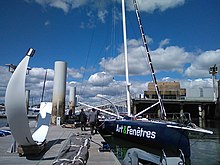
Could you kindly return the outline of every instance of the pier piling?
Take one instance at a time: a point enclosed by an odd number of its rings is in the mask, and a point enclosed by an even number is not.
[[[62,123],[64,119],[65,106],[65,102],[66,86],[66,81],[67,67],[67,63],[62,61],[57,61],[55,62],[54,77],[53,96],[52,114],[51,119],[51,124],[52,124],[56,125],[57,117],[60,117],[61,121],[60,119],[61,123]]]

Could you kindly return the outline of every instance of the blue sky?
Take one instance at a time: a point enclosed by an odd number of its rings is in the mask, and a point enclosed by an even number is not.
[[[121,4],[120,0],[102,0],[98,1],[94,0],[6,0],[0,2],[0,71],[1,75],[0,86],[0,103],[4,101],[5,88],[11,75],[7,70],[6,64],[10,63],[14,64],[18,64],[30,46],[36,50],[35,56],[30,61],[29,65],[32,70],[26,81],[27,88],[31,90],[31,96],[35,100],[39,101],[41,94],[44,75],[46,69],[48,69],[48,80],[46,86],[46,97],[49,101],[52,97],[53,79],[53,72],[54,62],[59,60],[66,61],[68,66],[67,91],[69,82],[73,81],[77,82],[77,92],[81,100],[96,100],[94,96],[98,93],[102,93],[109,98],[125,94],[125,86],[122,31],[121,8]],[[167,1],[139,0],[138,3],[140,9],[142,21],[147,38],[153,62],[157,75],[159,81],[179,81],[182,87],[212,87],[212,81],[208,71],[210,66],[216,65],[220,67],[220,0],[202,0],[198,1],[194,0],[171,0]],[[132,84],[131,91],[133,95],[143,93],[147,88],[147,83],[151,80],[141,40],[136,17],[131,0],[125,0],[126,4],[128,51],[130,80]],[[219,73],[217,76],[219,80]]]

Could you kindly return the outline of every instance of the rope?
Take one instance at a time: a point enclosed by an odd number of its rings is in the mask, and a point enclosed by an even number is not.
[[[91,139],[91,143],[92,142],[96,144],[101,147],[102,147],[102,145],[96,142]]]
[[[104,120],[100,125],[96,126],[99,128],[103,126],[105,122]]]

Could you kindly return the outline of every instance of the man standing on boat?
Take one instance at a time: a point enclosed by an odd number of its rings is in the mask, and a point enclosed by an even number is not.
[[[90,125],[91,135],[95,135],[94,134],[93,132],[95,128],[95,133],[97,133],[96,122],[97,124],[97,114],[95,109],[93,107],[92,110],[89,115],[88,120],[88,121]]]

